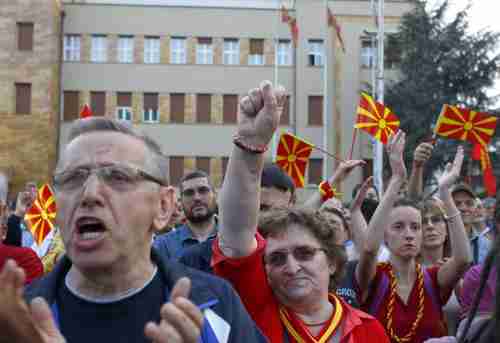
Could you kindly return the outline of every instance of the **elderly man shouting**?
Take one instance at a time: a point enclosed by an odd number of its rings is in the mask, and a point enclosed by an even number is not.
[[[33,284],[25,293],[29,302],[36,297],[30,309],[17,298],[22,272],[10,262],[0,276],[0,283],[7,286],[0,290],[0,333],[8,342],[31,342],[58,343],[66,340],[71,343],[104,342],[259,342],[262,338],[234,292],[227,283],[215,277],[195,271],[174,262],[162,260],[151,246],[153,233],[167,223],[174,207],[174,190],[167,186],[165,159],[156,143],[126,124],[105,118],[87,118],[74,123],[69,136],[69,142],[62,155],[53,179],[58,207],[57,219],[66,249],[67,255],[48,276]],[[2,299],[11,304],[10,309],[20,315],[12,317],[2,309]],[[16,324],[22,319],[23,330],[16,330]]]

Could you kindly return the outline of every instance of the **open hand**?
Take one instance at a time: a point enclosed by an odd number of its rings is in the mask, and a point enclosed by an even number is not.
[[[188,298],[191,286],[191,281],[187,278],[181,278],[176,283],[172,291],[170,301],[162,306],[161,311],[161,320],[159,324],[151,322],[146,325],[145,330],[145,335],[155,343],[198,343],[204,319],[203,315],[196,305],[191,302]]]
[[[270,141],[278,125],[281,113],[286,98],[284,90],[281,86],[274,90],[271,82],[265,81],[261,83],[260,87],[250,90],[247,96],[243,97],[240,102],[240,111],[238,119],[238,130],[237,134],[248,144],[254,146],[266,146]]]
[[[44,300],[40,298],[35,298],[29,307],[22,297],[25,276],[23,270],[17,266],[14,261],[10,260],[5,264],[3,269],[0,274],[0,343],[14,342],[19,343],[64,343],[65,339],[58,330],[54,322],[50,308]]]
[[[463,147],[459,146],[455,155],[453,163],[448,163],[446,166],[444,171],[438,180],[438,184],[440,189],[450,189],[453,184],[458,180],[463,163],[464,155]]]
[[[404,163],[403,154],[405,146],[406,139],[406,135],[404,131],[400,130],[395,134],[391,136],[388,144],[386,148],[389,158],[389,162],[393,173],[393,177],[397,177],[401,181],[405,181],[407,177],[407,171],[406,167]]]

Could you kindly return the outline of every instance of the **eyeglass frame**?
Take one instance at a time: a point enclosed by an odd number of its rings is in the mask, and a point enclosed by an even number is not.
[[[91,175],[95,173],[98,178],[105,183],[102,179],[98,172],[104,170],[115,167],[124,168],[128,169],[132,171],[136,174],[135,178],[139,177],[146,181],[154,182],[164,187],[168,186],[167,183],[138,167],[126,164],[112,164],[108,165],[96,166],[92,168],[82,166],[54,173],[52,179],[52,184],[56,191],[65,191],[61,187],[56,180],[58,176],[61,176],[70,172],[81,171],[86,171],[88,174],[85,179],[85,181],[78,187],[76,187],[72,190],[76,189],[83,188],[89,179]]]
[[[319,247],[313,247],[306,245],[299,245],[301,246],[296,246],[292,248],[292,252],[288,249],[274,251],[268,255],[264,255],[263,258],[264,264],[268,265],[274,268],[281,268],[287,264],[289,255],[293,255],[294,259],[299,262],[308,262],[313,260],[316,256],[319,251],[323,251],[327,255],[327,249]],[[300,258],[302,257],[297,258],[297,254],[296,252],[300,249],[305,249],[303,248],[310,249],[312,253],[310,257],[306,258]],[[274,254],[282,254],[281,257],[284,255],[283,261],[278,263],[270,262],[269,259]]]

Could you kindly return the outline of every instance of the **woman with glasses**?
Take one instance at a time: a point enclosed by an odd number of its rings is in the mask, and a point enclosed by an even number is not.
[[[405,181],[407,174],[403,159],[405,140],[405,132],[399,131],[391,140],[387,148],[393,174],[383,198],[369,224],[369,238],[361,251],[356,277],[360,288],[363,308],[379,319],[393,343],[418,343],[430,338],[445,336],[447,332],[443,317],[442,307],[448,300],[453,289],[460,279],[472,260],[470,249],[462,220],[453,200],[450,189],[458,177],[463,160],[463,148],[459,148],[452,164],[448,164],[438,181],[440,198],[443,202],[444,211],[449,228],[449,235],[453,256],[440,266],[425,267],[417,260],[424,239],[422,214],[420,206],[413,201],[397,196],[401,186]],[[377,264],[375,257],[383,240],[391,253],[388,263]],[[429,214],[425,214],[425,226],[430,222],[438,222],[437,218],[429,219]]]
[[[241,100],[237,132],[233,140],[234,145],[227,167],[220,200],[220,231],[213,245],[212,265],[216,274],[229,280],[236,289],[251,316],[271,343],[326,342],[389,342],[379,322],[372,317],[351,307],[330,291],[342,272],[344,260],[343,249],[336,245],[335,230],[325,225],[320,214],[312,210],[300,209],[279,209],[266,214],[259,228],[260,178],[264,164],[264,154],[279,121],[279,110],[286,99],[282,90],[274,90],[270,82],[264,82],[260,88],[251,90],[248,95]]]

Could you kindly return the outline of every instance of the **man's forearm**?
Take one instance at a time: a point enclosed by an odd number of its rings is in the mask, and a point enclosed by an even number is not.
[[[421,197],[423,190],[423,165],[413,164],[412,171],[409,179],[408,188],[408,196],[413,199],[417,199]]]
[[[230,157],[221,193],[220,204],[220,217],[219,244],[222,251],[226,256],[235,257],[240,257],[249,255],[256,247],[255,232],[256,234],[260,197],[260,181],[264,162],[264,158],[263,154],[257,154],[245,151],[235,146]]]

